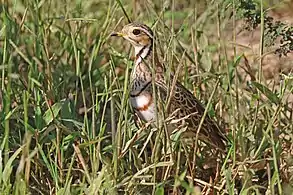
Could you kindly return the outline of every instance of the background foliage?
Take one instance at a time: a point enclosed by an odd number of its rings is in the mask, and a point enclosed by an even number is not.
[[[224,0],[206,1],[202,0],[164,1],[155,1],[125,0],[121,1],[95,0],[80,1],[54,0],[13,0],[2,1],[0,15],[0,60],[1,64],[0,121],[1,154],[0,159],[0,194],[165,194],[169,193],[180,194],[214,193],[223,194],[289,194],[293,191],[292,176],[292,77],[290,73],[292,65],[292,19],[293,1],[276,2],[272,1]],[[210,180],[201,175],[195,174],[190,178],[188,166],[179,167],[180,163],[160,154],[160,146],[164,147],[166,143],[156,128],[139,129],[135,126],[131,110],[128,103],[128,76],[132,68],[131,56],[133,52],[131,46],[122,40],[112,39],[108,35],[114,30],[120,30],[128,18],[151,25],[157,37],[158,49],[169,71],[175,72],[180,70],[178,79],[205,104],[209,104],[208,113],[226,126],[227,135],[231,140],[216,178]],[[213,160],[206,159],[197,153],[201,165]],[[175,172],[165,171],[177,167]]]

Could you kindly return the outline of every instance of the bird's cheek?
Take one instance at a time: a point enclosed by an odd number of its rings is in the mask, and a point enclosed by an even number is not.
[[[150,39],[146,38],[141,38],[143,39],[140,39],[139,43],[142,45],[149,45],[150,43]]]

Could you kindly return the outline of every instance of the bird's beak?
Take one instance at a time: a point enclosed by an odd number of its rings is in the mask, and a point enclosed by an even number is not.
[[[111,36],[116,36],[121,37],[125,36],[123,33],[119,32],[115,32],[111,33]]]

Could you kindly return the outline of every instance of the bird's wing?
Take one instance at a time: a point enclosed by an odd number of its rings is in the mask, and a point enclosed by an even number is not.
[[[184,122],[186,122],[188,127],[188,131],[186,133],[187,136],[195,136],[201,120],[204,114],[205,109],[198,99],[188,90],[184,86],[177,81],[173,89],[169,90],[171,94],[170,100],[170,104],[168,109],[168,113],[172,115],[173,114],[176,119],[184,118]],[[200,130],[199,137],[202,140],[220,148],[224,149],[225,146],[224,141],[227,140],[220,127],[207,115],[206,115],[203,123]],[[159,93],[168,94],[166,85],[163,80],[159,79],[161,80],[157,80],[156,84],[161,92]]]

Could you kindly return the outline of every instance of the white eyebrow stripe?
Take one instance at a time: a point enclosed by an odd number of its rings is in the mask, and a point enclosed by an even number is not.
[[[142,31],[148,35],[151,39],[153,39],[153,35],[146,29],[142,27],[141,26]]]

